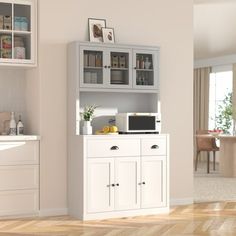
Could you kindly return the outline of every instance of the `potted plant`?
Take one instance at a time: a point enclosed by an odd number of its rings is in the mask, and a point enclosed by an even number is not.
[[[81,112],[81,117],[83,121],[83,134],[86,135],[92,134],[92,129],[91,122],[94,116],[95,109],[99,106],[92,105],[88,105],[90,106],[85,106],[84,110],[85,111]]]

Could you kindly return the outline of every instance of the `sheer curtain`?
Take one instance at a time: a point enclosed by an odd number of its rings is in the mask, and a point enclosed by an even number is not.
[[[233,64],[233,92],[232,99],[233,115],[233,119],[234,125],[233,130],[233,134],[236,135],[236,64]]]
[[[194,119],[193,123],[194,127],[194,134],[195,134],[197,130],[207,130],[208,128],[209,105],[209,78],[210,80],[211,67],[205,67],[207,68],[202,68],[194,69],[194,115]],[[201,153],[201,156],[205,156],[205,153]],[[196,140],[194,136],[194,145]],[[196,154],[196,152],[194,149],[194,154]]]

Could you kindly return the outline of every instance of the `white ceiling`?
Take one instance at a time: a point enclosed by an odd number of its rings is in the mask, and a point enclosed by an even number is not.
[[[228,55],[232,54],[236,54],[236,0],[194,0],[194,58],[199,59],[215,57]]]

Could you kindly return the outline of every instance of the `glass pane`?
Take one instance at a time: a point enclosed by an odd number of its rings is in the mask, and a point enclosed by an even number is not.
[[[30,31],[31,29],[30,21],[31,17],[31,10],[29,5],[15,4],[14,5],[14,30],[19,31]]]
[[[146,86],[144,85],[153,86],[154,84],[154,79],[153,60],[153,55],[151,54],[136,53],[136,85],[141,85]]]
[[[84,71],[83,80],[85,84],[102,84],[103,82],[103,55],[101,51],[93,51],[85,50],[83,59]]]
[[[0,58],[12,58],[12,37],[13,36],[5,34],[7,35],[0,35],[0,44],[1,46],[0,51]]]
[[[0,29],[11,30],[12,28],[12,9],[11,7],[12,5],[8,3],[0,3]]]
[[[17,59],[31,59],[31,50],[30,52],[31,46],[31,37],[30,35],[14,34],[14,58]]]
[[[232,109],[232,101],[230,101],[230,97],[232,96],[232,71],[226,71],[224,72],[211,73],[210,75],[210,79],[209,98],[209,123],[208,128],[211,130],[217,128],[224,130],[225,133],[232,133],[232,117],[230,114],[230,109]]]
[[[111,66],[110,84],[117,85],[128,85],[129,83],[129,55],[128,53],[118,52],[111,52],[110,56]]]

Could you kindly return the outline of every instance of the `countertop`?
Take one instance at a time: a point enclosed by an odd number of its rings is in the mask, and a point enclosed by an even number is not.
[[[227,139],[225,138],[232,139],[236,139],[236,135],[219,135],[218,138],[223,139],[221,138]]]
[[[40,136],[38,135],[11,135],[13,136],[9,135],[0,135],[0,141],[29,141],[40,140]]]

